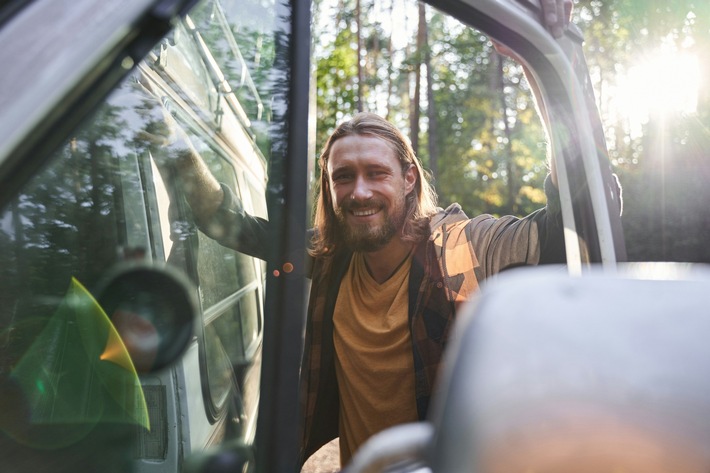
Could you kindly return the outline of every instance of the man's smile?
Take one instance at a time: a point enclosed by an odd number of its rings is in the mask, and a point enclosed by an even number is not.
[[[380,210],[375,208],[371,208],[369,209],[351,210],[352,214],[357,217],[363,217],[373,215],[379,211]]]
[[[379,199],[375,198],[361,201],[351,200],[344,202],[342,207],[343,213],[357,219],[365,219],[369,220],[368,218],[380,213],[386,208],[385,203]]]

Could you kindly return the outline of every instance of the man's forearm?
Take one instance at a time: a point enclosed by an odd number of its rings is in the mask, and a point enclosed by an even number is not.
[[[188,142],[177,150],[174,163],[179,178],[187,200],[198,223],[203,223],[210,220],[222,203],[224,196],[221,186],[202,159]]]

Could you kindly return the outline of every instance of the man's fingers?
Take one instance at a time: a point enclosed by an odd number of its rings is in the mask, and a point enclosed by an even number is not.
[[[543,17],[543,22],[546,28],[551,32],[553,36],[557,38],[562,36],[569,20],[569,15],[571,14],[572,4],[571,0],[541,0],[542,13]]]
[[[557,0],[542,0],[541,3],[543,15],[543,19],[545,24],[548,28],[557,24],[558,23],[557,6]]]

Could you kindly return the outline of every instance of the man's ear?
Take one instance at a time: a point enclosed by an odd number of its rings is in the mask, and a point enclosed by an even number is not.
[[[419,177],[418,175],[416,166],[414,164],[410,164],[408,168],[404,171],[405,189],[405,195],[409,195],[409,193],[413,191]]]

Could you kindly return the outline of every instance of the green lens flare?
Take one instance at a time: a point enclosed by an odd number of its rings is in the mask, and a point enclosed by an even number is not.
[[[19,390],[18,409],[28,412],[28,416],[20,416],[10,425],[3,425],[4,429],[19,442],[39,448],[60,448],[77,442],[86,436],[98,423],[130,423],[149,428],[148,410],[142,388],[132,361],[118,333],[107,315],[86,288],[73,277],[70,285],[56,312],[11,372],[11,380]]]

